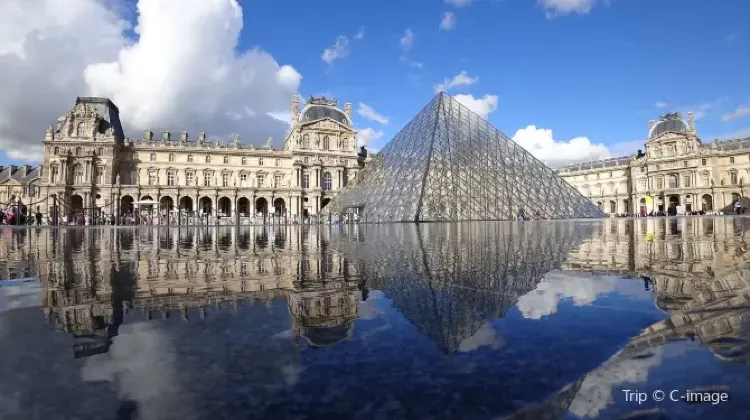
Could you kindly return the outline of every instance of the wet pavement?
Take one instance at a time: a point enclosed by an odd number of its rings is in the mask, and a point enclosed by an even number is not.
[[[0,419],[257,419],[371,418],[395,419],[598,418],[746,418],[750,408],[748,318],[750,312],[749,217],[689,217],[575,221],[323,226],[146,228],[134,227],[0,228]]]

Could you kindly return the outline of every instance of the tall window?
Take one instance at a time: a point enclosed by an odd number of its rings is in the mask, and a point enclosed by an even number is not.
[[[737,172],[735,171],[730,171],[730,184],[735,185],[738,183]]]
[[[84,122],[80,122],[77,124],[76,131],[76,136],[79,137],[84,137],[85,135],[85,124]]]
[[[191,154],[190,153],[187,157],[187,162],[193,162],[193,155]]]
[[[186,184],[187,186],[191,186],[193,184],[194,176],[193,172],[187,172],[186,175]]]
[[[257,174],[257,186],[259,187],[263,187],[264,185],[264,178],[265,178],[264,174]]]
[[[211,175],[207,172],[205,172],[203,177],[204,179],[204,183],[203,181],[204,186],[210,186],[211,184]]]
[[[330,144],[329,137],[327,136],[325,136],[323,140],[323,149],[325,150],[329,150],[330,148]]]
[[[685,175],[683,178],[683,187],[687,188],[691,186],[690,177],[689,175]]]
[[[247,174],[241,174],[240,177],[240,186],[242,187],[246,187],[247,181]]]
[[[59,154],[59,147],[55,147],[54,150],[54,154],[57,155]]]
[[[309,158],[308,157],[304,157],[304,161],[303,159],[305,165],[308,165],[309,161]]]
[[[324,192],[325,191],[331,191],[332,187],[332,177],[330,172],[325,172],[323,175],[323,180],[322,184]]]
[[[205,162],[208,163],[212,162],[211,161],[211,156],[209,155],[208,154],[205,158]]]
[[[81,147],[77,147],[75,150],[76,157],[77,156],[81,156],[82,154],[82,149]]]
[[[706,173],[705,173],[701,175],[701,182],[703,187],[708,187],[709,185],[709,175]]]
[[[150,153],[150,161],[156,161],[156,153]]]
[[[303,188],[310,188],[309,183],[310,185],[310,177],[308,172],[304,172],[303,174],[302,185]]]
[[[263,158],[259,158],[258,164],[260,165],[258,166],[263,166],[264,164],[264,160]]]
[[[57,183],[58,181],[59,171],[59,167],[57,166],[53,166],[51,167],[50,176],[50,182],[53,183]]]
[[[701,165],[704,166],[706,166],[707,162],[707,160],[706,159],[702,159],[701,161]]]
[[[223,163],[225,164],[229,164],[229,158],[228,156],[224,156],[223,159]]]
[[[104,167],[96,167],[96,183],[99,185],[104,184]]]
[[[98,147],[97,154],[99,156],[103,156],[104,154],[104,149],[100,147],[99,149]]]
[[[274,178],[274,188],[278,188],[281,186],[281,182],[282,176],[280,175],[275,175]]]
[[[227,173],[223,173],[222,176],[222,186],[224,187],[228,187],[229,185],[229,174]]]
[[[277,167],[281,166],[281,161],[280,159],[276,159],[275,162],[275,166],[277,166]]]
[[[170,172],[167,173],[167,185],[170,186],[174,186],[175,184],[175,173],[170,171]]]
[[[244,165],[242,166],[247,165],[247,159],[246,157],[242,157],[241,164]]]
[[[348,170],[344,170],[343,172],[342,179],[342,186],[345,187],[348,185]]]
[[[130,175],[131,175],[130,180],[131,185],[138,185],[139,183],[139,173],[137,170],[133,170]]]
[[[664,187],[664,181],[662,177],[660,177],[656,179],[656,188],[659,189],[663,189]]]
[[[309,136],[310,135],[307,134],[303,135],[302,148],[309,149],[310,147],[310,143]]]
[[[157,172],[153,170],[149,172],[148,185],[157,185]]]
[[[75,184],[79,184],[83,183],[83,166],[79,164],[74,167],[74,182]]]
[[[734,163],[734,157],[729,157],[729,163],[732,164]]]
[[[342,139],[341,144],[341,149],[343,150],[347,150],[348,146],[347,141],[346,139]]]
[[[678,179],[676,175],[671,175],[669,176],[668,177],[668,188],[677,188],[678,186]]]

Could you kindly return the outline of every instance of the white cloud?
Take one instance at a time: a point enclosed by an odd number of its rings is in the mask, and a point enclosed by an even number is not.
[[[581,14],[581,15],[589,13],[594,6],[600,1],[598,0],[537,0],[547,12],[547,17],[552,17],[558,15],[565,15],[573,13]]]
[[[615,286],[615,278],[585,275],[587,274],[576,275],[557,271],[548,273],[537,285],[536,289],[519,298],[517,304],[519,310],[526,319],[538,319],[556,313],[559,302],[571,297],[575,306],[584,306],[594,302],[598,296],[611,292]]]
[[[736,119],[748,117],[750,116],[750,105],[740,105],[736,110],[726,114],[722,116],[722,120],[726,122],[726,121],[730,121]]]
[[[478,77],[470,77],[467,71],[464,70],[450,80],[446,78],[443,82],[435,86],[434,91],[436,93],[443,91],[447,91],[453,87],[462,86],[468,86],[474,84],[478,82]]]
[[[381,130],[376,130],[372,128],[366,128],[359,130],[357,135],[358,145],[361,146],[366,146],[370,150],[370,146],[374,146],[373,142],[374,143],[379,140],[384,136],[384,132]]]
[[[440,26],[439,24],[440,29],[445,30],[450,30],[456,27],[456,17],[455,13],[449,11],[443,13],[441,19]]]
[[[403,36],[400,38],[399,42],[402,48],[406,51],[408,51],[412,47],[414,39],[414,35],[411,29],[412,28],[407,28],[404,32]]]
[[[371,107],[363,103],[359,103],[358,110],[357,109],[358,114],[368,120],[377,122],[381,124],[388,124],[388,118],[378,113]]]
[[[472,0],[444,0],[446,4],[450,5],[454,7],[459,8],[465,7],[469,5],[474,1]]]
[[[655,107],[658,109],[663,109],[668,107],[669,106],[668,103],[660,101],[658,101],[655,103]]]
[[[44,130],[72,106],[77,96],[93,95],[110,97],[117,105],[127,134],[146,129],[204,131],[217,137],[240,133],[243,139],[283,138],[287,127],[266,114],[289,108],[290,97],[299,87],[301,76],[292,66],[280,66],[271,55],[258,49],[239,53],[235,50],[243,24],[241,7],[233,0],[138,0],[137,38],[134,42],[123,35],[129,25],[118,15],[122,10],[105,8],[108,3],[95,0],[26,0],[14,2],[12,7],[0,5],[0,92],[0,148],[14,159],[39,160]]]
[[[490,95],[488,94],[481,98],[476,98],[470,94],[460,94],[453,96],[453,98],[483,118],[486,119],[488,115],[497,109],[498,101],[498,97],[495,95]]]
[[[518,144],[548,166],[555,167],[575,162],[589,161],[602,159],[610,157],[610,153],[605,145],[600,143],[594,144],[586,137],[577,137],[567,141],[556,141],[553,136],[553,132],[549,129],[539,128],[533,125],[530,125],[525,128],[518,130],[512,138]]]
[[[360,28],[356,34],[354,35],[354,39],[356,40],[360,40],[364,38],[365,34],[365,28],[363,27],[364,28]]]
[[[347,37],[342,35],[337,38],[333,45],[325,49],[322,53],[321,58],[325,63],[330,64],[335,60],[345,58],[349,53],[349,45],[350,43]]]
[[[497,332],[493,327],[491,323],[483,324],[472,336],[466,338],[459,343],[458,350],[459,352],[466,353],[474,351],[482,347],[490,347],[493,349],[499,349],[505,346],[505,339],[500,335]]]

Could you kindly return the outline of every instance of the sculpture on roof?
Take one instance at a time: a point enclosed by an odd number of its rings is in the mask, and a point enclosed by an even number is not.
[[[270,148],[272,147],[272,143],[273,139],[272,137],[268,137],[265,146],[266,148]]]
[[[674,120],[678,120],[682,118],[678,112],[674,112],[672,113],[667,113],[660,117],[660,121]]]
[[[307,104],[318,105],[330,106],[335,107],[337,106],[337,100],[333,99],[333,100],[328,99],[324,97],[314,97],[311,95],[307,101]]]

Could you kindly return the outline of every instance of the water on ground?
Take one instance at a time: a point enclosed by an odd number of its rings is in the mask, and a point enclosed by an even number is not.
[[[745,418],[750,411],[748,315],[750,311],[749,217],[689,217],[571,221],[327,226],[143,228],[137,227],[0,228],[0,419],[356,419],[639,418]],[[694,402],[702,398],[720,402]]]

